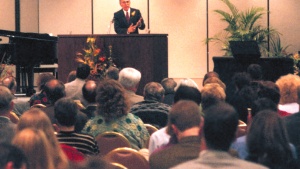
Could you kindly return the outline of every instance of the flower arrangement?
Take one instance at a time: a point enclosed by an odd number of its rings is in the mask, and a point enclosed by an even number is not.
[[[300,51],[294,53],[293,54],[287,55],[287,57],[292,58],[294,62],[294,67],[293,65],[294,70],[294,74],[299,75],[300,75]]]
[[[106,57],[102,52],[101,54],[101,49],[96,46],[95,41],[96,43],[96,38],[92,37],[88,37],[87,39],[85,48],[83,48],[83,52],[85,53],[78,52],[77,51],[75,60],[76,62],[85,64],[89,65],[91,69],[91,73],[89,74],[93,77],[91,78],[100,78],[100,79],[104,78],[106,74],[106,70],[111,66],[116,67],[115,63],[113,62],[112,53],[112,47],[110,44],[109,49],[109,57]]]

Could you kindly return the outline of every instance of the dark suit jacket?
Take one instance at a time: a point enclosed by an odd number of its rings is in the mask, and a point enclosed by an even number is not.
[[[285,122],[289,138],[290,141],[296,148],[297,153],[298,157],[299,165],[300,163],[300,130],[300,112],[299,112],[292,115],[284,117]]]
[[[129,24],[126,20],[125,13],[124,15],[123,9],[120,10],[114,13],[114,28],[116,33],[119,34],[127,34],[127,30],[128,28],[131,24],[135,25],[141,17],[142,17],[140,12],[138,9],[130,8],[130,19]],[[145,27],[144,19],[143,21],[142,19],[139,29],[143,30]],[[135,32],[130,33],[132,34],[138,34],[138,29],[135,29]]]

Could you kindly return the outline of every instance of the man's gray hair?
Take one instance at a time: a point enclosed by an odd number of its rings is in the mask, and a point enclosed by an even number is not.
[[[0,86],[0,113],[3,112],[4,112],[10,109],[10,104],[11,102],[14,98],[13,94],[11,92],[8,88],[4,86]]]
[[[120,71],[119,76],[119,81],[122,85],[125,88],[129,88],[136,87],[139,83],[141,79],[141,75],[140,71],[137,70],[133,68],[129,67],[125,68],[124,68]]]

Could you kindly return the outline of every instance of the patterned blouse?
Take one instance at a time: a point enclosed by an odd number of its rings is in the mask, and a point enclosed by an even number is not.
[[[101,115],[96,115],[95,117],[88,121],[82,132],[87,133],[95,137],[99,134],[103,133],[107,131],[111,131],[118,132],[122,134],[128,139],[131,144],[132,148],[138,150],[146,147],[146,143],[149,138],[149,134],[141,119],[134,115],[130,113],[126,115],[121,117],[110,122],[106,123]]]

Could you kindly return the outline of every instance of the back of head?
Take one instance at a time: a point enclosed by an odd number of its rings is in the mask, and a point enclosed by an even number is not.
[[[167,130],[170,135],[173,134],[172,128],[171,125],[174,125],[182,132],[188,129],[195,127],[200,127],[200,125],[201,119],[199,106],[193,101],[187,100],[180,100],[172,106],[171,110],[169,111],[168,122],[168,128]]]
[[[196,88],[187,86],[179,86],[175,93],[174,98],[174,103],[178,102],[180,100],[191,100],[198,104],[199,106],[201,102],[201,95],[200,91]]]
[[[12,162],[13,164],[12,168],[22,168],[22,166],[27,166],[26,168],[28,168],[27,164],[27,158],[23,151],[19,148],[13,145],[9,144],[2,143],[1,145],[0,143],[0,168],[3,169],[4,169],[7,164],[7,163]]]
[[[253,102],[251,112],[252,118],[259,112],[265,110],[271,110],[277,112],[277,104],[276,104],[271,100],[268,98],[260,98],[258,99]]]
[[[175,88],[177,85],[177,84],[173,78],[164,78],[161,82],[161,84],[165,90],[166,95],[167,94],[169,93],[173,93],[175,92]]]
[[[205,86],[207,84],[215,83],[220,85],[224,90],[225,91],[226,90],[226,86],[219,78],[215,77],[211,77],[207,79],[203,82],[203,86]]]
[[[111,79],[118,80],[119,78],[119,69],[113,66],[111,66],[107,69],[106,74],[106,78]]]
[[[76,118],[79,110],[78,109],[77,105],[72,99],[66,98],[61,98],[55,103],[54,108],[54,115],[59,125],[64,126],[71,127],[69,126],[74,126],[76,122]]]
[[[236,72],[232,78],[233,81],[238,90],[239,90],[246,86],[250,85],[251,79],[250,75],[248,73],[244,72],[237,72],[237,74]]]
[[[53,80],[48,81],[45,86],[44,89],[45,92],[50,102],[53,104],[59,99],[63,97],[65,97],[66,93],[65,92],[65,88],[64,84],[60,81],[56,79],[51,79]]]
[[[86,79],[90,74],[90,69],[89,65],[85,64],[79,64],[76,71],[76,77],[82,79]]]
[[[280,104],[294,103],[298,101],[297,91],[297,87],[300,86],[300,77],[297,75],[290,74],[282,76],[276,81],[276,85],[279,87],[280,93]]]
[[[220,102],[210,107],[204,111],[205,115],[204,122],[204,135],[206,142],[208,148],[211,149],[215,150],[228,151],[229,148],[231,144],[235,137],[235,133],[238,125],[238,115],[233,107],[228,104],[224,102]]]
[[[219,102],[221,102],[225,101],[226,97],[226,95],[224,89],[219,85],[215,83],[210,83],[212,84],[207,84],[204,86],[203,87],[201,91],[202,99],[202,106],[203,110]]]
[[[54,77],[53,74],[47,73],[43,73],[39,74],[39,75],[37,79],[37,84],[38,88],[40,91],[43,90],[44,87],[47,82],[53,79],[55,79],[55,75]]]
[[[214,77],[219,78],[219,74],[216,72],[210,71],[212,72],[207,72],[204,77],[203,80],[203,85],[204,87],[204,82],[209,78]]]
[[[257,64],[250,64],[247,69],[247,73],[249,73],[250,77],[251,75],[252,80],[262,80],[263,74],[261,66]]]
[[[4,86],[0,86],[0,116],[1,114],[3,115],[9,113],[9,112],[11,108],[11,103],[14,98],[14,97],[11,92],[8,88]]]
[[[249,154],[248,158],[250,161],[254,161],[267,166],[271,168],[277,167],[279,168],[284,166],[284,168],[290,168],[285,166],[288,163],[293,159],[285,126],[283,119],[280,117],[276,111],[269,110],[265,110],[258,113],[253,119],[247,134],[247,145],[249,150]]]
[[[162,101],[162,100],[164,96],[165,91],[161,84],[160,84],[156,82],[150,82],[146,84],[144,88],[144,100],[149,100]]]
[[[12,93],[13,94],[15,94],[17,88],[17,84],[15,78],[11,76],[9,77],[5,77],[2,81],[2,85],[7,87]]]
[[[107,79],[100,82],[97,87],[97,91],[96,102],[98,106],[97,107],[97,112],[104,117],[106,121],[109,121],[117,118],[127,114],[128,108],[128,103],[125,96],[125,92],[123,87],[120,83],[116,81],[111,79]]]
[[[178,88],[180,86],[186,86],[193,87],[198,89],[198,87],[197,83],[193,80],[189,78],[183,78],[185,79],[181,79],[178,84]]]
[[[133,68],[127,67],[128,68],[124,68],[120,71],[119,76],[119,81],[120,83],[125,89],[136,88],[139,83],[141,79],[141,73],[137,70]]]
[[[18,147],[23,150],[26,155],[28,159],[29,168],[44,169],[54,169],[54,160],[52,156],[51,155],[53,150],[51,148],[51,144],[48,140],[45,134],[40,130],[35,129],[31,128],[27,128],[17,133],[12,142],[12,144]]]
[[[276,105],[279,104],[280,98],[280,92],[278,87],[274,82],[270,81],[263,81],[259,84],[261,84],[260,88],[258,92],[258,97],[261,98],[268,98],[272,100]]]
[[[96,90],[97,86],[96,82],[92,80],[87,80],[89,81],[86,81],[82,88],[82,92],[84,99],[88,101],[90,103],[94,103],[96,98]]]

